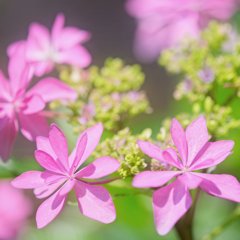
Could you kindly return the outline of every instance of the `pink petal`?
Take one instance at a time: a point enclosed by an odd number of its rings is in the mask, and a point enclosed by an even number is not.
[[[56,49],[61,50],[65,49],[69,49],[81,43],[83,43],[89,40],[91,36],[92,35],[88,32],[74,27],[67,27],[63,28],[58,38]]]
[[[60,190],[58,190],[58,191],[45,201],[41,204],[37,211],[36,216],[37,225],[38,229],[45,227],[48,224],[60,213],[64,206],[67,196],[67,195],[62,196],[58,194]]]
[[[32,63],[33,70],[35,75],[39,77],[43,76],[43,75],[48,73],[52,71],[54,68],[54,64],[52,60],[47,59],[45,60]]]
[[[61,64],[64,63],[77,66],[80,68],[84,68],[88,66],[91,62],[92,59],[90,54],[89,53],[83,46],[78,45],[76,46],[71,48],[67,50],[63,50],[59,52],[58,53],[56,57],[56,62]]]
[[[191,205],[192,201],[188,188],[176,179],[173,183],[156,191],[153,196],[153,204],[155,223],[157,231],[160,235],[166,235],[172,228],[179,219],[187,212]]]
[[[21,131],[24,136],[29,140],[31,141],[35,141],[36,137],[41,136],[47,136],[48,134],[48,125],[46,120],[41,116],[37,113],[29,115],[24,115],[23,113],[19,112],[18,111],[18,116],[21,128]]]
[[[16,50],[17,52],[18,47],[21,45],[26,43],[26,41],[24,40],[20,41],[18,41],[11,44],[7,47],[7,53],[8,57],[11,57],[15,52]]]
[[[25,105],[23,109],[22,110],[23,114],[27,115],[29,114],[33,114],[39,112],[45,108],[45,103],[39,95],[31,95],[33,96],[25,97],[22,102]]]
[[[181,171],[145,171],[136,175],[133,179],[132,185],[135,187],[140,188],[154,187],[158,187],[163,185],[167,183],[168,181],[182,173]]]
[[[14,114],[14,116],[5,124],[4,128],[1,129],[0,134],[0,156],[5,163],[9,158],[12,150],[12,149],[17,133],[19,129],[18,128],[18,124]]]
[[[184,168],[181,162],[175,149],[171,148],[168,148],[162,151],[162,155],[164,159],[164,161],[165,161],[178,168],[183,170]]]
[[[59,127],[55,124],[51,124],[49,134],[49,139],[50,143],[60,162],[68,172],[69,169],[68,158],[68,148],[67,141],[65,136]]]
[[[203,179],[202,183],[200,185],[201,188],[207,193],[211,195],[237,202],[240,202],[240,185],[237,179],[234,177],[230,175],[220,174],[213,174],[195,173],[191,173]]]
[[[187,157],[188,157],[186,136],[184,130],[181,125],[176,118],[172,120],[171,128],[170,130],[173,141],[181,157],[184,166],[187,162]]]
[[[42,172],[36,171],[29,171],[22,174],[13,180],[12,181],[11,183],[14,187],[22,189],[31,189],[41,187],[45,185],[44,181],[46,180],[42,177]]]
[[[37,149],[40,150],[41,150],[47,153],[55,160],[57,159],[57,156],[53,150],[49,140],[48,138],[39,136],[39,137],[36,138]]]
[[[81,164],[88,158],[95,149],[99,142],[103,131],[103,127],[102,123],[99,123],[89,128],[82,133],[78,138],[76,146],[78,146],[78,144],[80,140],[85,133],[87,134],[87,139],[88,139],[86,148],[82,158],[78,165],[76,169],[78,169]],[[69,165],[72,166],[74,160],[76,155],[76,148],[75,148],[69,157]]]
[[[34,193],[36,197],[36,198],[40,199],[45,198],[49,196],[59,188],[66,180],[64,179],[62,180],[61,180],[52,184],[41,186],[43,187],[36,188],[34,189]]]
[[[74,100],[77,98],[77,92],[71,88],[67,85],[62,82],[61,81],[54,78],[45,78],[39,82],[32,88],[27,92],[28,97],[30,95],[36,94],[40,95],[44,102],[49,102],[55,100],[65,99]],[[54,88],[54,92],[53,90]]]
[[[69,175],[71,175],[75,172],[80,161],[83,155],[87,145],[87,137],[86,132],[82,137],[78,143],[77,147],[76,154],[73,164],[72,163],[71,168],[69,172]]]
[[[80,211],[82,214],[88,217],[104,223],[110,223],[114,221],[116,217],[116,213],[115,208],[110,195],[109,193],[104,187],[100,186],[95,186],[86,184],[82,182],[77,181],[74,187],[74,188],[77,198]]]
[[[60,173],[64,173],[62,169],[61,169],[57,163],[49,154],[44,152],[40,150],[36,150],[34,154],[36,159],[41,166],[46,169],[53,172]]]
[[[234,146],[234,142],[230,140],[222,140],[224,141],[211,142],[207,142],[205,145],[199,152],[195,158],[190,168],[193,170],[197,169],[208,168],[216,165],[223,161],[225,158],[231,154],[230,152]],[[213,161],[208,161],[211,160]]]
[[[63,196],[69,193],[73,188],[76,182],[76,179],[69,179],[63,186],[60,190],[59,193],[59,195]]]
[[[199,117],[188,126],[186,130],[186,137],[188,145],[188,160],[187,165],[190,166],[198,153],[204,146],[208,140],[208,133],[206,123],[206,121],[204,117]]]
[[[31,61],[37,61],[40,59],[38,58],[37,58],[33,55],[37,52],[40,54],[49,50],[50,46],[50,34],[48,29],[44,26],[38,23],[31,23],[30,27],[29,28],[29,33],[27,43],[28,41],[28,45],[30,44],[31,46],[32,47],[28,46],[27,53],[27,59]]]
[[[59,181],[64,179],[66,180],[68,179],[67,176],[57,172],[58,173],[47,170],[45,170],[42,174],[42,178],[46,179],[45,180],[45,182],[44,180],[45,184],[51,184]]]
[[[150,157],[155,159],[166,163],[181,169],[182,167],[173,159],[168,158],[164,158],[162,154],[164,152],[161,149],[152,143],[144,141],[138,139],[137,142],[137,143],[139,147],[144,153]]]
[[[64,14],[60,13],[56,16],[54,23],[53,24],[51,35],[52,40],[54,47],[58,49],[60,37],[64,26],[65,20]]]
[[[95,179],[103,177],[108,175],[114,172],[120,167],[120,163],[115,159],[110,157],[103,157],[96,159],[94,162],[82,169],[77,173],[76,172],[75,177],[82,178],[91,179]]]
[[[194,189],[198,187],[201,183],[202,182],[202,178],[199,177],[189,172],[185,172],[183,175],[179,176],[178,175],[178,180],[181,182],[190,189]]]
[[[19,91],[20,91],[24,92],[26,89],[28,85],[30,80],[29,77],[29,64],[26,63],[25,54],[25,44],[21,44],[10,58],[8,68],[10,83],[11,88],[13,96],[16,96]]]

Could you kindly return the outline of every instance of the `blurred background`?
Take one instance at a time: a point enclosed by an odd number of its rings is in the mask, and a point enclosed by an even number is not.
[[[65,26],[73,26],[92,32],[92,39],[85,44],[93,59],[92,65],[102,66],[107,57],[120,57],[128,64],[139,63],[132,52],[136,21],[127,14],[124,8],[125,0],[17,0],[0,0],[0,68],[7,74],[8,58],[6,54],[6,49],[9,44],[27,38],[28,27],[31,22],[39,22],[50,29],[57,13],[61,12],[65,14],[66,20]],[[154,239],[173,240],[177,238],[174,228],[167,236],[159,236],[156,231],[153,218],[152,203],[150,198],[145,196],[134,196],[118,198],[114,201],[117,213],[116,221],[108,225],[102,224],[81,215],[77,206],[66,206],[59,216],[44,229],[37,230],[35,220],[35,212],[41,201],[35,199],[31,191],[26,191],[27,196],[33,200],[33,211],[30,219],[21,232],[17,239],[26,240],[73,240],[77,239],[90,240],[137,240]],[[143,88],[146,92],[154,111],[152,115],[142,115],[132,120],[131,127],[134,133],[138,133],[146,127],[152,128],[154,135],[158,132],[163,119],[168,116],[172,117],[182,111],[187,111],[191,108],[185,101],[177,102],[173,99],[172,95],[177,79],[170,76],[155,62],[147,64],[140,63],[143,71],[146,75],[146,80]],[[194,232],[198,240],[220,222],[234,209],[235,204],[226,200],[214,198],[203,192],[196,213]],[[24,159],[32,155],[35,149],[35,143],[31,143],[19,134],[14,149],[13,156]],[[240,181],[240,150],[236,150],[236,154],[220,165],[218,171],[235,175]],[[222,240],[235,240],[240,239],[240,221],[236,221],[220,236],[215,239]],[[227,139],[239,139],[240,131],[235,131]],[[31,165],[19,162],[19,167],[26,167],[31,169]],[[238,18],[234,17],[236,24]]]

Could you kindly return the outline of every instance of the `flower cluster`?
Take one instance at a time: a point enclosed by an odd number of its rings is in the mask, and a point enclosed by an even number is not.
[[[104,67],[100,69],[96,67],[91,67],[84,71],[76,68],[72,69],[63,69],[60,74],[60,78],[65,82],[72,86],[78,93],[78,99],[72,103],[67,104],[64,102],[54,102],[50,105],[52,109],[55,109],[62,105],[63,105],[71,110],[71,114],[69,116],[69,120],[72,125],[76,126],[75,131],[78,132],[92,126],[98,122],[102,122],[105,128],[108,130],[116,132],[121,129],[125,122],[129,119],[143,112],[147,113],[151,112],[148,100],[144,91],[139,90],[144,81],[145,76],[144,76],[139,65],[125,66],[123,61],[119,59],[114,59],[108,58],[105,63]]]
[[[197,117],[203,115],[207,121],[207,125],[211,135],[218,137],[226,136],[230,130],[239,128],[240,124],[239,120],[232,114],[234,109],[232,104],[232,101],[240,96],[239,79],[240,64],[239,57],[240,41],[236,38],[232,39],[232,32],[236,33],[233,28],[228,24],[218,24],[212,21],[208,28],[203,31],[199,40],[195,40],[187,41],[180,46],[169,49],[164,51],[159,59],[159,63],[167,68],[170,73],[180,74],[184,77],[177,86],[173,95],[176,100],[186,98],[192,106],[192,114],[186,113],[180,113],[177,117],[185,127]],[[227,51],[226,46],[230,44],[232,48]]]

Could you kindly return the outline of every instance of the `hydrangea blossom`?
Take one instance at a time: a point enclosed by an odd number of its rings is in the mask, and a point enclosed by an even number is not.
[[[160,235],[164,235],[168,233],[178,220],[187,212],[191,205],[192,201],[189,190],[199,187],[203,189],[208,194],[233,201],[240,202],[240,185],[236,178],[230,175],[220,174],[207,174],[193,171],[212,167],[218,164],[231,154],[230,150],[234,147],[234,142],[229,140],[213,142],[208,142],[208,135],[206,123],[204,117],[199,117],[187,127],[185,133],[179,122],[174,118],[171,126],[171,135],[178,152],[174,148],[168,148],[163,151],[153,144],[149,142],[138,140],[138,145],[142,151],[152,158],[171,165],[180,170],[174,171],[155,171],[157,172],[147,171],[143,172],[134,177],[133,182],[133,186],[139,188],[152,187],[156,188],[164,185],[173,178],[177,177],[175,181],[155,191],[153,198],[153,205],[156,229]],[[179,152],[181,162],[178,156]]]
[[[134,50],[138,58],[143,61],[151,61],[157,58],[160,54],[161,50],[177,44],[180,41],[186,36],[196,38],[199,34],[201,29],[205,27],[209,21],[213,19],[222,20],[226,20],[230,18],[237,9],[237,0],[170,0],[128,0],[126,4],[126,8],[129,14],[138,20],[138,26],[135,37],[135,43]]]
[[[48,125],[45,119],[40,114],[47,102],[60,99],[64,99],[75,100],[77,97],[77,93],[65,84],[54,78],[46,78],[42,80],[29,90],[26,91],[30,81],[29,66],[24,61],[22,57],[25,50],[23,46],[19,46],[15,53],[10,59],[8,67],[9,76],[10,82],[5,77],[1,70],[0,73],[0,84],[1,88],[0,95],[0,145],[2,146],[0,150],[0,156],[4,162],[8,160],[19,128],[18,123],[18,119],[20,124],[22,134],[29,140],[34,141],[37,136],[45,136],[48,132]]]
[[[59,13],[54,22],[51,34],[46,27],[38,23],[32,23],[29,28],[29,32],[28,37],[26,41],[22,41],[16,42],[10,45],[7,50],[8,55],[11,56],[15,51],[18,46],[22,44],[26,46],[26,54],[25,52],[26,61],[33,64],[32,65],[36,76],[40,76],[51,71],[54,67],[54,63],[58,63],[60,64],[64,63],[77,66],[81,68],[87,67],[91,61],[91,57],[88,52],[81,44],[89,40],[90,36],[91,36],[89,32],[73,27],[64,27],[65,18],[63,14]]]
[[[76,171],[90,155],[96,147],[102,134],[103,127],[100,123],[84,131],[78,139],[76,147],[68,158],[68,148],[66,139],[62,131],[54,124],[50,125],[49,138],[41,137],[37,138],[37,149],[35,156],[40,165],[46,169],[44,172],[33,171],[25,172],[11,182],[14,187],[26,189],[33,189],[37,198],[44,198],[54,194],[41,204],[37,211],[36,218],[38,228],[42,228],[52,221],[61,211],[65,203],[68,193],[74,188],[78,203],[80,212],[84,215],[104,223],[109,223],[115,220],[116,216],[115,208],[110,195],[104,187],[100,186],[95,186],[93,182],[88,182],[82,179],[95,179],[103,177],[116,171],[120,165],[118,161],[110,157],[100,157],[92,163],[78,171]],[[95,184],[100,184],[97,181]]]
[[[12,187],[9,180],[0,180],[0,195],[1,193],[0,202],[0,240],[7,240],[16,239],[17,235],[19,234],[26,223],[27,218],[28,218],[32,211],[32,205],[29,199],[23,194],[22,190],[17,189]]]

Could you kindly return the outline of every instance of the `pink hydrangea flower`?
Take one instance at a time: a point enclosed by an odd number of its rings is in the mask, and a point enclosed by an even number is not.
[[[87,67],[91,61],[91,57],[88,52],[81,44],[89,40],[91,36],[89,32],[73,27],[64,27],[65,18],[63,14],[59,13],[54,22],[51,34],[46,27],[38,23],[32,23],[29,28],[29,32],[28,36],[27,41],[22,41],[16,42],[10,45],[7,50],[8,55],[11,56],[15,51],[16,47],[22,44],[26,45],[26,54],[25,52],[26,61],[33,64],[35,75],[40,76],[51,71],[54,67],[54,63],[62,64],[64,63],[68,64],[75,65],[81,68]]]
[[[20,232],[23,228],[26,223],[27,218],[28,218],[32,211],[32,205],[29,199],[23,194],[22,190],[17,189],[12,187],[10,181],[6,180],[0,180],[0,195],[1,193],[0,202],[0,240],[8,240],[15,239]]]
[[[17,133],[19,129],[18,122],[19,120],[22,134],[28,139],[32,141],[36,139],[37,136],[45,136],[48,132],[48,126],[47,122],[40,114],[47,102],[59,99],[64,99],[75,100],[77,97],[77,93],[65,84],[54,78],[46,78],[40,81],[33,87],[30,90],[26,91],[30,82],[29,73],[29,66],[25,64],[24,60],[21,58],[24,51],[24,46],[19,46],[19,47],[10,59],[8,67],[9,76],[10,82],[5,77],[1,70],[0,73],[0,84],[1,88],[0,95],[0,156],[3,161],[8,161]]]
[[[161,50],[175,45],[185,37],[190,37],[194,38],[198,37],[200,30],[206,26],[210,20],[214,19],[221,20],[226,20],[230,18],[237,9],[237,0],[158,0],[128,0],[126,4],[126,11],[132,16],[137,19],[138,25],[135,37],[135,41],[134,52],[139,59],[143,61],[151,61],[159,57]]]
[[[178,171],[146,171],[138,174],[133,180],[133,186],[138,188],[155,187],[162,186],[174,177],[178,178],[168,185],[156,190],[153,196],[153,205],[155,221],[157,232],[161,235],[167,234],[179,219],[187,212],[191,205],[192,201],[189,190],[199,187],[203,189],[208,194],[233,201],[240,202],[240,185],[236,178],[230,175],[220,174],[210,174],[195,172],[192,171],[214,167],[232,153],[230,152],[234,145],[233,141],[226,141],[208,142],[208,135],[206,123],[204,117],[199,117],[187,127],[185,133],[179,122],[174,118],[171,126],[171,136],[181,158],[181,162],[176,151],[174,148],[168,148],[163,151],[153,144],[145,141],[138,140],[138,145],[142,151],[152,158],[159,160],[179,169]]]
[[[36,218],[38,228],[42,228],[52,221],[61,211],[65,203],[68,193],[74,188],[78,203],[80,212],[84,215],[88,217],[104,223],[109,223],[115,220],[116,216],[115,208],[110,195],[104,187],[100,186],[95,186],[93,182],[88,182],[82,179],[94,179],[101,178],[114,172],[119,168],[120,164],[118,161],[110,157],[103,157],[99,158],[89,165],[78,171],[78,169],[94,150],[99,142],[104,127],[100,123],[84,131],[78,140],[75,148],[68,158],[68,148],[66,139],[62,131],[54,124],[50,125],[49,138],[37,137],[37,149],[35,156],[40,165],[46,169],[44,172],[33,171],[25,172],[11,182],[14,187],[26,189],[33,189],[37,198],[44,198],[54,194],[41,204],[37,211]],[[100,184],[97,181],[95,184]]]

